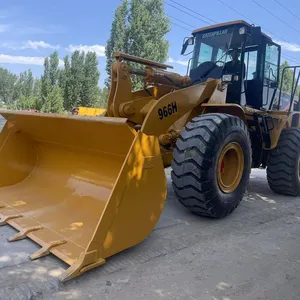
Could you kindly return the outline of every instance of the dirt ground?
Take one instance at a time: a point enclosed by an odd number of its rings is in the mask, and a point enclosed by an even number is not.
[[[195,216],[183,209],[176,199],[172,189],[169,170],[167,170],[168,185],[168,196],[164,212],[156,228],[143,243],[109,259],[105,265],[89,272],[80,277],[63,284],[57,279],[66,266],[52,255],[33,262],[27,256],[40,248],[28,239],[8,244],[6,238],[15,232],[10,226],[0,227],[0,299],[44,300],[83,299],[186,299],[221,300],[246,300],[250,299],[287,300],[300,299],[300,198],[283,197],[273,193],[269,190],[264,170],[253,170],[249,188],[240,206],[231,216],[221,220],[212,220]]]

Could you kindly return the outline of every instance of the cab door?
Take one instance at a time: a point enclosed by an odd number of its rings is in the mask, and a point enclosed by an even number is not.
[[[263,99],[262,107],[266,109],[270,109],[270,106],[276,94],[277,89],[279,81],[280,63],[280,46],[275,43],[271,42],[267,42],[265,46],[265,56],[263,68],[263,91],[262,95]]]

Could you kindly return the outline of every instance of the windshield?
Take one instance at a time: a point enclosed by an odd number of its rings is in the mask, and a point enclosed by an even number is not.
[[[233,30],[231,29],[226,29],[224,30],[216,30],[211,32],[205,33],[199,33],[196,37],[195,50],[193,60],[192,69],[196,68],[200,65],[205,62],[216,62],[223,58],[224,63],[226,60],[226,54],[228,50],[231,43]]]
[[[208,75],[212,78],[221,78],[223,68],[226,62],[231,61],[230,52],[231,50],[236,49],[241,50],[241,46],[243,37],[244,36],[239,34],[239,27],[234,27],[224,28],[220,29],[216,28],[208,32],[200,32],[196,35],[196,39],[194,52],[193,59],[191,66],[191,77],[197,73],[197,78],[205,79]]]

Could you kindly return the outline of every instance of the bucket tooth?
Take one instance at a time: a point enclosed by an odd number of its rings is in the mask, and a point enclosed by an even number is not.
[[[24,217],[20,214],[14,214],[16,215],[11,215],[2,217],[0,220],[0,226],[6,225],[8,221],[14,219]]]
[[[61,275],[61,280],[64,282],[79,276],[87,271],[102,265],[106,262],[105,259],[101,258],[97,258],[98,254],[96,250],[91,252],[85,253],[81,253],[81,254],[75,263]]]
[[[33,260],[49,255],[51,250],[55,247],[62,245],[66,243],[66,240],[57,240],[59,241],[54,241],[46,244],[40,249],[31,255],[30,258]]]
[[[18,233],[8,238],[8,241],[11,242],[21,240],[26,238],[28,233],[42,229],[44,228],[41,226],[35,226],[33,227],[28,227],[23,229]]]

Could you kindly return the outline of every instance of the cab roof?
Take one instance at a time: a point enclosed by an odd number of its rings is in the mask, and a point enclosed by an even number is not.
[[[222,27],[233,26],[231,25],[236,25],[240,24],[242,26],[252,27],[254,25],[251,25],[245,21],[243,20],[237,20],[235,21],[227,22],[216,24],[209,26],[204,27],[194,30],[193,33],[194,34],[205,31]],[[272,41],[272,38],[266,34],[264,33],[261,34]]]

